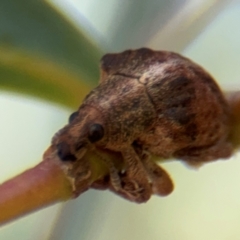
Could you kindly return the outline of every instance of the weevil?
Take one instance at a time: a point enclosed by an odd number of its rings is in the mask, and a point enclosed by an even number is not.
[[[145,48],[130,50],[115,54],[107,54],[101,58],[101,75],[99,85],[87,95],[78,110],[71,115],[68,124],[54,136],[52,143],[56,148],[59,159],[70,168],[78,164],[77,175],[80,180],[86,179],[90,175],[87,161],[81,161],[87,150],[94,152],[108,166],[109,174],[108,185],[111,190],[131,201],[139,203],[146,202],[152,194],[167,195],[173,190],[173,184],[167,172],[152,160],[153,155],[165,159],[174,158],[179,159],[192,166],[198,166],[206,162],[227,158],[231,156],[233,148],[228,140],[229,134],[229,107],[219,87],[212,77],[200,66],[188,59],[176,53],[164,51],[155,51]],[[106,152],[117,153],[124,166],[122,170],[118,170],[111,159],[107,157]]]

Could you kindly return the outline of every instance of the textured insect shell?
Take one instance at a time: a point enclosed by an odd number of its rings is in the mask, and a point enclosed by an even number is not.
[[[143,81],[146,83],[147,91],[158,114],[158,121],[156,125],[155,131],[161,134],[155,134],[155,138],[159,135],[159,139],[163,139],[167,145],[160,143],[161,147],[151,151],[159,155],[163,155],[161,148],[165,151],[165,147],[169,150],[169,154],[184,148],[203,147],[212,145],[220,140],[226,140],[229,132],[229,108],[219,88],[211,76],[200,67],[189,60],[177,55],[168,60],[160,67],[155,65]],[[154,67],[158,73],[156,75]],[[150,146],[153,143],[149,142]]]
[[[104,96],[104,104],[113,109],[110,113],[112,114],[110,123],[113,127],[111,132],[116,138],[111,139],[118,141],[118,133],[126,134],[120,141],[131,141],[137,139],[153,153],[164,157],[168,157],[178,150],[186,148],[209,146],[222,139],[224,141],[228,135],[229,108],[219,88],[211,76],[199,66],[190,60],[175,53],[160,51],[154,51],[144,48],[136,50],[129,50],[119,54],[107,54],[102,59],[102,73],[101,84],[107,84],[102,88],[103,92],[99,96]],[[139,103],[138,110],[134,109],[134,101]]]
[[[97,108],[102,114],[104,124],[105,132],[107,139],[107,143],[106,147],[109,149],[119,151],[120,149],[131,145],[133,141],[143,134],[153,125],[157,115],[153,105],[152,105],[146,92],[146,87],[137,80],[139,79],[118,75],[111,75],[88,95],[84,101],[84,105],[91,105]]]

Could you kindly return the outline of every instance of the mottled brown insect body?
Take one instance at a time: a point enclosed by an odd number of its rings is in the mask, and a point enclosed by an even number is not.
[[[81,162],[82,155],[88,150],[93,151],[108,165],[110,172],[110,182],[106,183],[111,190],[132,201],[139,202],[144,202],[148,200],[152,193],[163,195],[169,194],[173,190],[173,185],[168,174],[151,160],[151,156],[155,155],[164,158],[176,157],[187,162],[192,165],[199,165],[204,162],[229,157],[232,152],[232,146],[227,142],[229,133],[229,107],[219,88],[210,75],[193,62],[175,53],[149,50],[150,49],[140,49],[133,51],[128,51],[118,54],[107,54],[102,59],[102,72],[99,86],[90,92],[76,114],[71,119],[70,123],[54,137],[53,142],[58,148],[60,158],[65,161],[71,167],[78,162],[80,169],[78,173],[83,179],[88,176],[88,164]],[[118,172],[112,161],[104,157],[104,151],[120,153],[125,166],[123,172]]]

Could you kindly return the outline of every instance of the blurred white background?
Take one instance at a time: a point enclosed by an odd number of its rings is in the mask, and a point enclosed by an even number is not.
[[[180,240],[200,240],[204,239],[231,240],[240,240],[240,230],[239,226],[240,218],[240,158],[235,156],[230,160],[211,163],[204,166],[197,171],[192,170],[177,162],[163,164],[171,175],[175,183],[175,191],[169,196],[164,198],[154,197],[146,204],[138,205],[126,201],[110,193],[92,190],[85,193],[76,200],[64,204],[59,204],[23,218],[1,228],[0,233],[0,240],[50,240],[120,240],[124,239],[135,240]],[[152,0],[148,1],[108,0],[103,1],[85,0],[52,0],[51,3],[56,5],[75,25],[84,29],[106,51],[121,51],[128,48],[149,47],[159,50],[170,50],[179,52],[189,57],[206,68],[217,80],[224,89],[240,89],[239,77],[240,73],[239,63],[240,49],[240,1],[192,0],[170,1]],[[49,144],[53,134],[66,123],[70,110],[50,105],[44,102],[0,91],[0,110],[1,114],[0,135],[1,150],[0,154],[1,182],[36,164],[41,158],[42,154]]]

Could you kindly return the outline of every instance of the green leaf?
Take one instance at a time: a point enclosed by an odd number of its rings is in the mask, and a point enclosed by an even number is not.
[[[32,55],[27,54],[24,52],[9,48],[0,48],[0,87],[3,89],[13,91],[19,93],[30,94],[36,97],[60,104],[68,107],[77,108],[85,95],[90,91],[91,87],[84,79],[73,73],[46,59],[41,59]]]
[[[26,93],[60,103],[68,106],[75,107],[92,86],[98,79],[99,72],[98,68],[101,51],[81,32],[71,24],[59,13],[50,6],[47,2],[42,1],[20,0],[0,0],[0,88]]]

